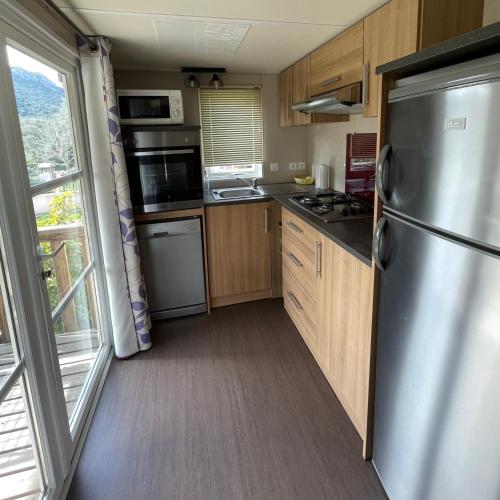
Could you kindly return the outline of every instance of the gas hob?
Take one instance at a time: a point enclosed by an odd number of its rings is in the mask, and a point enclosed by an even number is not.
[[[316,217],[325,222],[331,222],[360,219],[373,218],[373,206],[370,202],[355,197],[349,193],[343,193],[335,191],[322,191],[316,193],[294,196],[289,200],[308,213]]]

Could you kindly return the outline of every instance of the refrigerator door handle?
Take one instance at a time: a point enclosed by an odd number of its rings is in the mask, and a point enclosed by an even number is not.
[[[386,163],[387,165],[387,159],[391,151],[391,144],[385,144],[381,150],[378,161],[376,167],[376,185],[378,193],[380,198],[384,204],[388,203],[388,195],[386,194],[387,172]]]
[[[385,241],[385,228],[387,224],[387,220],[385,217],[381,217],[378,222],[375,229],[373,238],[372,243],[372,252],[376,266],[378,267],[380,271],[385,271],[385,265],[383,261],[383,257],[381,257],[385,255],[384,249]]]

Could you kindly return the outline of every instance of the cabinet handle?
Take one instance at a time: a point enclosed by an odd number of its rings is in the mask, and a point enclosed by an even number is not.
[[[268,234],[269,232],[269,208],[265,208],[264,211],[264,230],[265,234]]]
[[[302,310],[303,310],[303,307],[295,296],[291,291],[288,291],[287,294],[294,305],[297,309]]]
[[[315,241],[315,274],[317,278],[321,277],[322,267],[322,245],[319,241]]]
[[[324,87],[337,82],[341,80],[341,75],[337,75],[337,76],[330,78],[324,81],[319,85],[323,87]]]
[[[286,223],[288,227],[289,227],[294,231],[298,233],[303,233],[303,230],[295,224],[293,222],[289,221]]]
[[[302,268],[303,266],[303,264],[301,262],[293,253],[289,252],[288,251],[288,256],[296,266]]]

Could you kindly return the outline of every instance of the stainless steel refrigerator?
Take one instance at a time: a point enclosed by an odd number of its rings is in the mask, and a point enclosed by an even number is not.
[[[399,81],[389,96],[388,145],[383,148],[377,168],[377,186],[384,203],[383,217],[377,226],[374,239],[374,257],[381,270],[377,349],[373,462],[389,497],[394,500],[481,500],[500,499],[500,57],[494,56]]]

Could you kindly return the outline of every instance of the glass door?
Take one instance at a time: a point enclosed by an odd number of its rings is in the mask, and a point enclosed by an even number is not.
[[[46,477],[41,456],[37,429],[31,403],[26,363],[19,336],[19,329],[15,322],[11,297],[4,265],[3,245],[1,245],[0,260],[0,499],[37,498],[46,490]]]
[[[102,275],[98,257],[97,236],[90,181],[87,169],[86,157],[75,82],[71,70],[62,69],[22,47],[8,44],[7,52],[25,158],[25,188],[32,203],[31,220],[25,222],[31,227],[38,258],[38,267],[33,271],[38,273],[44,293],[45,315],[48,330],[53,333],[51,349],[55,352],[59,366],[57,371],[64,395],[67,418],[74,438],[99,380],[99,372],[109,352],[109,344],[102,309]]]

